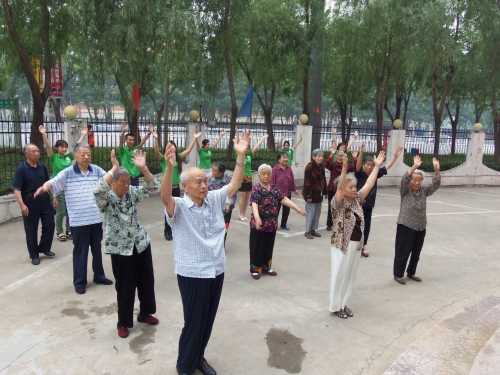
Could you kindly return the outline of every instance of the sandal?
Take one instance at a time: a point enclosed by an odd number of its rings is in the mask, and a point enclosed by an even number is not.
[[[58,240],[62,242],[65,242],[67,238],[65,234],[56,234]]]
[[[73,238],[71,232],[66,232],[66,238],[70,240],[74,239]]]
[[[344,312],[345,311],[341,309],[341,310],[334,312],[332,313],[339,317],[343,319],[347,319],[348,317],[348,315]]]
[[[346,306],[344,308],[344,312],[346,313],[348,317],[353,317],[353,314],[351,310]]]

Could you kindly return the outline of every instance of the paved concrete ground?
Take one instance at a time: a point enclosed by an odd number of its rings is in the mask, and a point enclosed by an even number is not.
[[[258,282],[252,279],[248,270],[248,223],[232,220],[227,245],[227,272],[221,303],[206,357],[220,374],[383,374],[407,348],[450,316],[500,291],[500,267],[497,238],[500,209],[500,188],[441,188],[428,202],[428,231],[417,274],[423,278],[422,284],[409,280],[406,286],[398,285],[391,276],[397,215],[399,211],[399,196],[396,188],[379,189],[369,246],[370,258],[362,259],[349,305],[355,317],[344,321],[329,314],[330,252],[328,233],[322,228],[320,239],[309,240],[303,236],[304,220],[292,211],[290,218],[291,232],[279,231],[275,247],[273,268],[279,273],[278,277],[263,276]],[[155,270],[159,326],[153,327],[136,323],[127,339],[118,338],[116,331],[116,294],[113,286],[89,284],[85,295],[76,295],[72,283],[71,243],[54,241],[53,251],[58,255],[52,259],[42,257],[40,266],[31,265],[25,245],[22,221],[1,225],[0,302],[1,310],[0,343],[0,374],[175,374],[178,339],[183,323],[181,302],[173,269],[172,244],[163,240],[163,216],[159,195],[144,201],[139,208],[140,215],[151,236]],[[112,278],[110,257],[104,256],[104,265],[108,277]],[[326,204],[320,221],[323,226],[326,220]],[[303,207],[303,201],[297,198],[296,203]],[[236,209],[233,218],[239,217]]]

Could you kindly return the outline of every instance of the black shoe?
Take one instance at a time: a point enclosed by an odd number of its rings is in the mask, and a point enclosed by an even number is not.
[[[165,239],[168,241],[172,241],[173,239],[172,235],[170,233],[166,233],[165,235]]]
[[[205,359],[204,359],[201,365],[197,366],[197,369],[204,375],[215,375],[217,374],[213,367],[211,367]]]
[[[99,284],[108,285],[112,285],[113,283],[114,282],[106,278],[103,280],[101,280],[93,279],[93,282]]]
[[[39,258],[35,258],[31,260],[31,263],[34,265],[38,265],[40,264],[40,260]]]
[[[194,375],[192,374],[182,373],[176,366],[177,374],[180,375]]]
[[[75,292],[78,294],[85,294],[86,290],[86,288],[84,287],[78,288],[80,287],[75,287]]]
[[[51,257],[55,256],[55,253],[54,253],[50,251],[46,251],[48,252],[43,252],[43,254],[49,257]]]

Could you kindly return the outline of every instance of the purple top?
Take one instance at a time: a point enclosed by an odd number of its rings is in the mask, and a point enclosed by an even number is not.
[[[287,165],[285,169],[281,168],[280,164],[276,164],[272,169],[272,175],[270,184],[276,186],[280,192],[284,194],[287,197],[291,197],[292,192],[296,191],[296,186],[295,184],[293,172],[291,167]]]

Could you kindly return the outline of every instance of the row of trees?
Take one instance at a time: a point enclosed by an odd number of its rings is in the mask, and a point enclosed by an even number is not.
[[[167,119],[173,96],[183,93],[198,98],[192,107],[201,102],[217,105],[226,100],[232,125],[232,137],[238,108],[237,88],[242,79],[255,86],[256,98],[268,128],[270,146],[274,144],[272,128],[273,116],[280,116],[283,105],[276,104],[287,100],[304,113],[309,114],[312,76],[317,72],[322,75],[323,113],[335,108],[341,120],[343,137],[348,138],[355,113],[372,110],[378,133],[378,147],[382,148],[382,128],[384,119],[400,118],[406,126],[410,99],[417,97],[429,103],[436,132],[435,151],[437,155],[443,118],[450,121],[454,138],[465,107],[472,107],[476,123],[487,112],[491,113],[495,138],[495,158],[500,159],[499,61],[500,57],[500,2],[490,0],[422,0],[418,2],[399,0],[356,0],[335,2],[335,7],[325,9],[325,0],[127,0],[119,2],[108,0],[2,0],[2,13],[0,35],[0,91],[15,84],[15,77],[23,76],[29,87],[33,105],[33,140],[40,142],[37,126],[42,120],[50,88],[50,71],[56,59],[62,57],[66,63],[64,85],[73,93],[64,100],[82,98],[92,108],[104,107],[109,115],[111,104],[120,101],[126,110],[131,130],[136,131],[140,113],[134,105],[133,90],[136,86],[142,103],[148,102],[159,126]],[[40,92],[31,64],[32,58],[41,58],[45,79],[44,90]],[[56,114],[61,103],[55,99]]]

